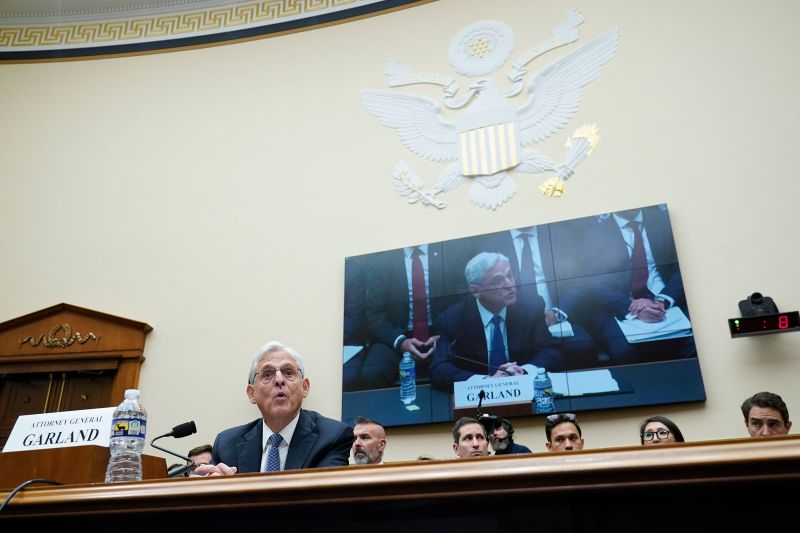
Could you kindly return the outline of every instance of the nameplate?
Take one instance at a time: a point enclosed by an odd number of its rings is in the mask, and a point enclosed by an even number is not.
[[[93,409],[19,416],[5,445],[3,452],[25,451],[88,445],[109,446],[111,423],[115,407]]]
[[[520,403],[529,403],[534,399],[533,375],[528,374],[503,377],[488,377],[478,380],[454,382],[454,408],[477,407],[479,400],[479,393],[483,389],[485,396],[481,405],[486,406]]]

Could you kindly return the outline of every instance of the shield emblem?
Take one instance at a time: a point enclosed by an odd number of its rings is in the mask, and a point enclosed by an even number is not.
[[[520,148],[517,122],[506,122],[498,124],[489,125],[461,132],[458,138],[458,147],[461,163],[461,173],[466,176],[489,175],[514,167],[519,163],[519,154]]]

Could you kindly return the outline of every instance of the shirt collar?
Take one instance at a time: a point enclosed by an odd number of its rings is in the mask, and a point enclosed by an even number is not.
[[[637,222],[642,223],[642,219],[643,217],[640,209],[635,216],[630,220],[624,218],[617,215],[618,214],[612,214],[615,221],[620,228],[623,228],[627,226],[629,222],[633,221]]]
[[[279,446],[281,446],[284,441],[288,447],[289,446],[299,420],[299,411],[297,416],[279,432],[283,440]],[[266,450],[269,438],[272,434],[272,430],[267,426],[266,422],[262,420],[262,451]]]
[[[484,328],[488,327],[488,326],[495,314],[490,311],[483,306],[477,298],[475,299],[481,318]],[[497,315],[501,316],[505,322],[507,308],[505,306]]]
[[[404,254],[406,258],[412,258],[413,253],[416,248],[420,249],[423,255],[427,255],[428,251],[428,244],[421,244],[416,246],[406,247],[404,249]]]

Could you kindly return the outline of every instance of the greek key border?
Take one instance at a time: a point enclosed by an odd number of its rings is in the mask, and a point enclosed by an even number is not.
[[[250,37],[337,21],[408,4],[421,3],[417,0],[260,0],[239,4],[209,9],[105,21],[89,21],[48,25],[36,24],[15,26],[9,25],[0,26],[0,59],[29,59],[53,57],[76,57],[88,55],[142,51],[195,45]]]

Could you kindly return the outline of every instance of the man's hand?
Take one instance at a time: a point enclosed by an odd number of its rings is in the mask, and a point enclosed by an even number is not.
[[[206,464],[198,466],[190,476],[191,477],[225,476],[230,475],[234,475],[238,471],[237,467],[230,467],[222,463],[216,465]]]
[[[403,341],[400,346],[402,352],[409,352],[416,361],[426,361],[434,351],[440,335],[430,337],[426,342],[424,342],[415,338],[408,338]]]
[[[544,311],[544,315],[545,321],[547,326],[551,326],[557,323],[557,315],[555,311],[551,310],[546,310]]]
[[[513,375],[520,375],[525,374],[525,370],[514,362],[502,364],[492,377],[505,377]]]
[[[664,320],[666,316],[666,311],[663,303],[659,301],[655,301],[645,298],[641,298],[633,301],[629,307],[629,312],[644,322],[651,323],[659,322]]]

